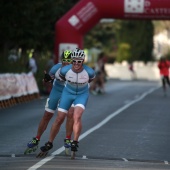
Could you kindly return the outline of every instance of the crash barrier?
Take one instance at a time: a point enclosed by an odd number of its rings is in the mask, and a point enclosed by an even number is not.
[[[35,80],[34,76],[31,72],[29,73],[16,74],[8,73],[4,74],[0,74],[0,108],[6,108],[14,105],[20,103],[26,102],[39,98],[39,91],[36,80]]]
[[[116,63],[116,62],[113,64],[106,64],[105,67],[108,77],[110,78],[124,80],[135,80],[133,79],[142,80],[147,80],[156,81],[160,81],[160,77],[159,70],[157,66],[157,62],[150,62],[146,63],[138,61],[133,62],[134,72],[133,72],[129,69],[129,65],[128,62],[125,61],[121,63]]]

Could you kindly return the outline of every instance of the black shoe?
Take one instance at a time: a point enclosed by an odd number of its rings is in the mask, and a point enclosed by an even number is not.
[[[53,148],[53,144],[50,142],[46,142],[48,143],[44,143],[46,144],[40,148],[42,152],[46,152]]]
[[[79,147],[78,144],[80,142],[76,141],[72,141],[71,144],[71,151],[75,151],[74,152],[78,151],[77,148]]]

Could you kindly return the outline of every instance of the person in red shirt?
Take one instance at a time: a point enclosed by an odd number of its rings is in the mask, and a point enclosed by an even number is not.
[[[161,56],[159,63],[158,61],[158,66],[160,73],[162,81],[162,86],[165,93],[166,91],[166,85],[169,85],[170,86],[169,72],[170,64],[170,60],[169,62],[166,58],[162,57]]]

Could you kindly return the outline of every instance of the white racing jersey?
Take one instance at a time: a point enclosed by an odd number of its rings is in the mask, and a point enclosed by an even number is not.
[[[65,77],[66,81],[65,87],[67,88],[68,92],[70,92],[72,94],[79,94],[83,93],[87,91],[88,93],[89,87],[89,81],[93,80],[95,78],[95,74],[94,70],[86,65],[83,65],[83,69],[84,68],[81,72],[77,73],[72,70],[72,64],[62,67],[59,74],[63,77]]]

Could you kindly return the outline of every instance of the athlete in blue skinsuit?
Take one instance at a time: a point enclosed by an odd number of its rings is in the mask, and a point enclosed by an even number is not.
[[[60,101],[58,109],[58,112],[57,117],[55,121],[52,126],[50,134],[49,141],[45,144],[46,145],[41,147],[41,151],[45,153],[46,152],[52,148],[51,146],[53,145],[53,141],[58,132],[60,127],[64,120],[72,103],[74,103],[73,124],[73,129],[74,137],[72,142],[71,143],[71,150],[75,152],[76,151],[77,151],[78,144],[78,140],[81,132],[82,126],[81,118],[86,106],[88,100],[89,94],[89,83],[95,78],[95,74],[94,70],[87,66],[83,64],[85,57],[84,51],[79,49],[76,49],[72,54],[71,56],[73,64],[69,65],[66,66],[61,69],[59,74],[62,79],[66,81],[65,87],[64,87]]]
[[[53,82],[53,86],[49,96],[47,99],[45,107],[45,111],[44,115],[41,120],[39,124],[36,136],[27,144],[27,148],[25,152],[25,154],[30,153],[36,150],[38,147],[39,142],[42,135],[46,129],[49,122],[53,116],[57,108],[59,100],[60,100],[61,96],[65,83],[65,81],[60,78],[59,73],[61,68],[71,63],[72,62],[71,55],[72,51],[67,50],[62,53],[61,58],[62,63],[59,63],[53,66],[49,72],[49,76],[47,73],[46,75],[48,76],[44,78],[44,81],[47,83]],[[71,107],[68,114],[67,113],[66,132],[66,137],[65,142],[70,142],[71,134],[72,134],[73,118],[73,113],[74,107]],[[67,143],[64,144],[67,145]]]

